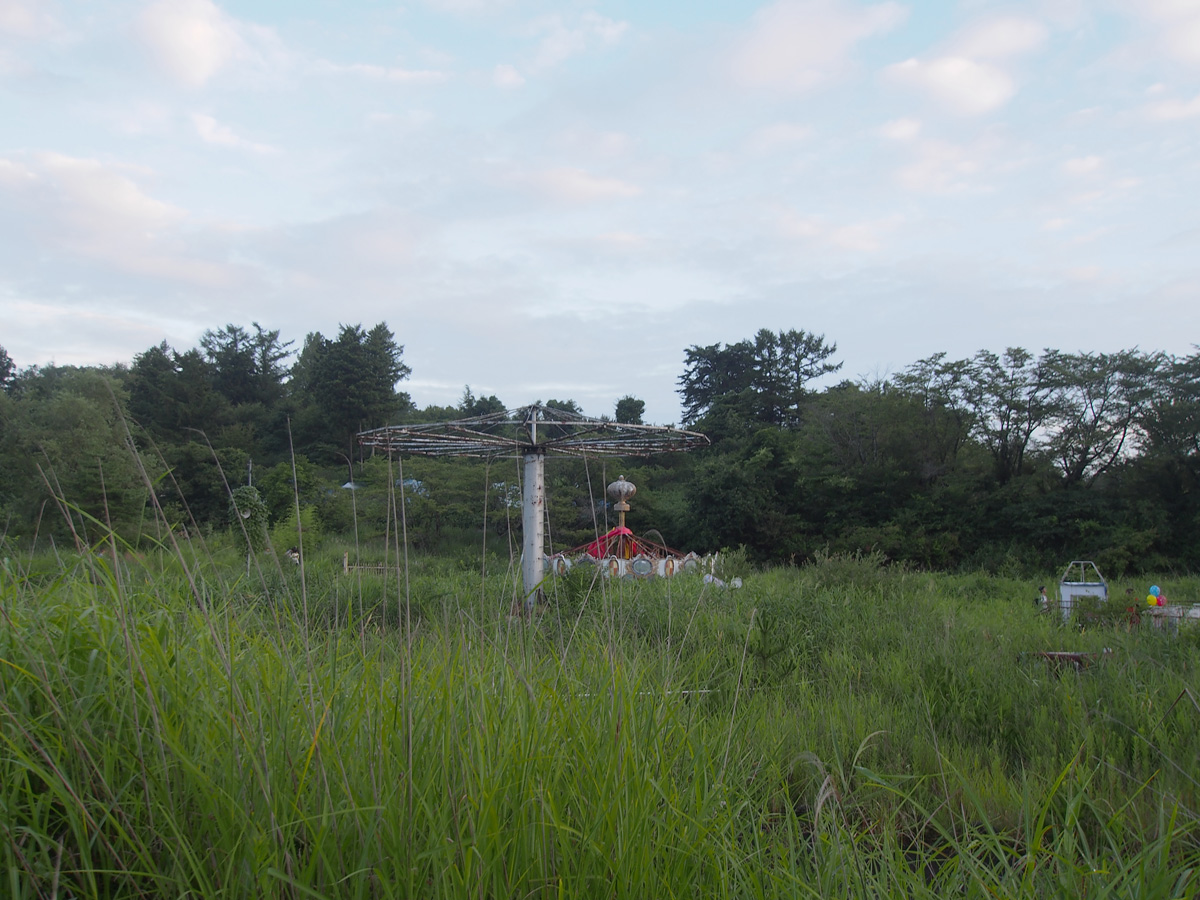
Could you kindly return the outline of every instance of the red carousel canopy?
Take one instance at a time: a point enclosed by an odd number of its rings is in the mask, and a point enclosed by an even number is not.
[[[618,526],[585,546],[584,550],[590,556],[597,559],[613,557],[627,559],[631,559],[640,552],[639,543],[634,534],[629,528]]]

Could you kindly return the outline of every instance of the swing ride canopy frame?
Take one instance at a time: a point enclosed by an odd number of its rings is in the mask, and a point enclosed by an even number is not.
[[[626,424],[591,417],[538,403],[510,410],[444,422],[387,426],[362,432],[358,436],[361,446],[382,450],[438,457],[455,456],[480,457],[533,452],[561,455],[642,456],[663,452],[681,452],[708,445],[709,439],[703,434],[664,426]]]
[[[525,462],[522,495],[522,523],[524,543],[522,565],[526,609],[532,609],[542,594],[545,502],[544,461],[547,454],[574,456],[598,455],[607,457],[646,456],[659,452],[684,451],[709,444],[705,435],[672,427],[618,423],[536,403],[525,407],[445,422],[388,426],[359,433],[360,445],[392,453],[407,453],[437,457],[496,457],[519,453]]]

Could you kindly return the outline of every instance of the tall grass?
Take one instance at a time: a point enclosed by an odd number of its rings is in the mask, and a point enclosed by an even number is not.
[[[1200,644],[1192,632],[1172,639],[1148,630],[1066,628],[1034,613],[1026,585],[994,579],[927,575],[884,568],[871,558],[838,558],[749,576],[739,592],[683,578],[660,582],[594,582],[580,574],[552,586],[550,606],[533,620],[511,616],[512,571],[413,557],[408,573],[344,575],[333,547],[298,570],[267,562],[247,576],[243,559],[212,553],[18,560],[0,574],[0,823],[7,886],[12,897],[944,897],[1180,897],[1195,894],[1200,848],[1200,710],[1195,703]],[[1054,670],[1033,653],[1043,649],[1100,650],[1114,652],[1086,672]]]

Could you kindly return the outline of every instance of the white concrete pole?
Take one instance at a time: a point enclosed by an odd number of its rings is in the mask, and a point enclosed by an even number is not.
[[[524,541],[522,568],[526,609],[532,610],[539,598],[540,590],[539,586],[544,576],[544,527],[545,515],[544,450],[535,447],[524,454],[524,472],[522,518]]]

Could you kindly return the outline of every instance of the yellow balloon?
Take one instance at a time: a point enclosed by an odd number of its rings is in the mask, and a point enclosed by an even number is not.
[[[1153,595],[1147,596],[1147,602],[1148,606],[1157,606],[1156,599]]]

